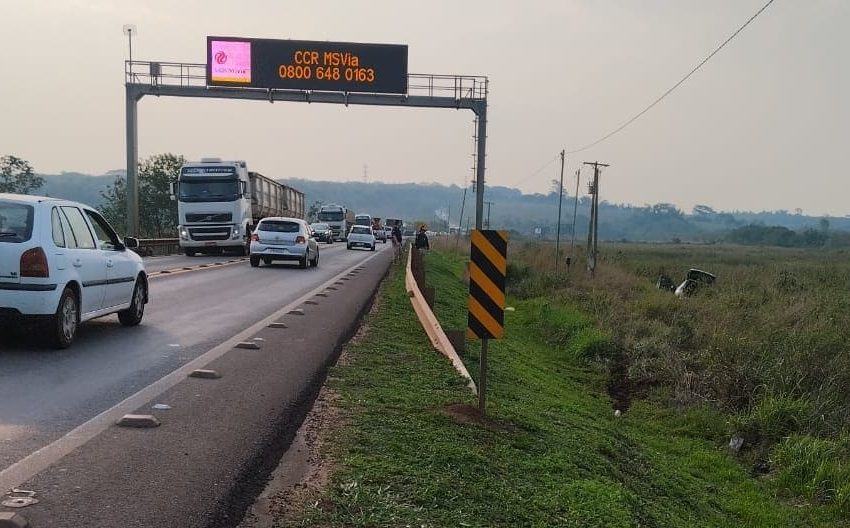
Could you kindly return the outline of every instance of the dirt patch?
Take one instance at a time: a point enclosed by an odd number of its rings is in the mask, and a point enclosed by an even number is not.
[[[482,415],[477,406],[458,403],[447,405],[438,409],[438,412],[452,418],[455,422],[466,425],[474,425],[485,428],[491,431],[515,431],[516,427],[509,424],[503,423]]]
[[[632,384],[628,376],[628,362],[625,353],[619,349],[611,365],[608,381],[606,386],[608,394],[612,400],[612,406],[614,410],[624,412],[629,409],[632,399]]]

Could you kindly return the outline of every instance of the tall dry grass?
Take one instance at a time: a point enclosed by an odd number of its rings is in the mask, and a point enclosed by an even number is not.
[[[602,246],[595,278],[586,273],[584,252],[578,248],[570,272],[566,272],[563,251],[558,273],[554,272],[554,248],[552,244],[516,240],[509,245],[509,294],[524,298],[541,297],[579,307],[611,335],[627,356],[630,380],[637,386],[668,386],[676,404],[709,403],[727,412],[746,413],[768,398],[804,403],[795,430],[831,436],[845,429],[850,420],[850,253],[839,251],[813,251],[726,246],[607,244]],[[690,299],[679,299],[654,287],[659,274],[666,273],[679,283],[691,267],[713,272],[719,280]]]
[[[577,247],[570,271],[566,272],[564,246],[556,273],[552,243],[513,240],[508,247],[508,292],[515,297],[580,309],[611,341],[611,346],[624,356],[630,388],[670,398],[672,404],[681,408],[708,405],[728,415],[729,433],[743,436],[753,467],[774,469],[779,485],[794,495],[829,501],[850,515],[850,440],[850,252],[839,250],[806,250],[725,246],[606,244],[601,247],[595,278],[585,271],[585,254]],[[667,273],[677,285],[690,267],[717,274],[717,283],[683,300],[654,286],[660,274]],[[569,355],[576,332],[553,329],[551,341]],[[433,241],[434,247],[468,254],[468,240],[451,238]],[[596,355],[597,360],[612,356]]]

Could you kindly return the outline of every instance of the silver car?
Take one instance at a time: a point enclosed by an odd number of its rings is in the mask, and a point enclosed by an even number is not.
[[[314,267],[318,265],[319,259],[319,248],[312,231],[308,224],[303,220],[295,218],[279,217],[268,217],[261,220],[252,234],[250,252],[250,262],[252,267],[258,267],[261,261],[268,265],[275,261],[297,261],[300,268],[306,268],[308,264]]]
[[[370,226],[360,225],[356,225],[352,227],[347,239],[347,249],[351,249],[357,247],[369,248],[371,251],[375,251],[376,241],[372,228]]]

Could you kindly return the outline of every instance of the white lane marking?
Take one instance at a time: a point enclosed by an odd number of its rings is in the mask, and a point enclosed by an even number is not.
[[[207,365],[225,354],[235,347],[237,343],[244,341],[334,282],[338,278],[357,266],[361,266],[382,253],[376,253],[353,265],[309,292],[243,331],[168,374],[72,430],[62,437],[32,453],[0,472],[0,490],[15,488],[32,478],[113,425],[123,416],[139,408],[187,378],[188,374],[197,369],[202,369]]]

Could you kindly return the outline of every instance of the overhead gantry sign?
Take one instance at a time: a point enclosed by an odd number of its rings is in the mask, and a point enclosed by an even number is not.
[[[476,152],[476,228],[482,228],[486,136],[488,79],[482,76],[408,74],[408,50],[407,45],[374,44],[282,40],[209,36],[207,40],[207,59],[205,64],[144,61],[125,61],[127,176],[127,234],[138,236],[138,129],[137,103],[144,95],[341,104],[468,109],[477,115]]]
[[[212,86],[236,86],[280,89],[405,94],[408,88],[407,67],[408,50],[406,45],[364,44],[310,41],[297,41],[258,39],[247,39],[235,37],[207,37],[207,85]]]

